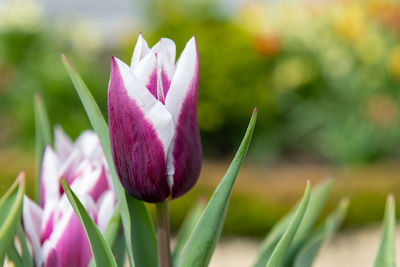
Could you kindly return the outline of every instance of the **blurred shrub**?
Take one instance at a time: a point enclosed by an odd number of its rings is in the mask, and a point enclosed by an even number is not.
[[[285,158],[308,158],[338,163],[367,162],[398,155],[400,132],[399,106],[400,102],[400,53],[398,17],[400,6],[395,0],[335,1],[321,5],[291,4],[286,1],[266,4],[247,4],[235,11],[223,1],[174,0],[168,1],[152,0],[145,2],[143,9],[146,19],[145,27],[141,29],[151,45],[164,36],[175,40],[179,54],[188,39],[195,33],[200,55],[200,82],[198,114],[206,155],[218,157],[230,155],[238,143],[254,106],[259,107],[259,118],[250,156],[262,162]],[[53,123],[61,123],[68,133],[74,137],[89,124],[59,58],[59,53],[66,52],[86,81],[102,110],[106,113],[106,93],[110,52],[128,62],[138,32],[114,42],[118,47],[108,47],[96,36],[97,30],[88,22],[70,21],[64,29],[41,20],[40,7],[31,4],[1,7],[0,22],[0,120],[3,126],[0,135],[0,145],[19,140],[24,144],[33,141],[32,93],[38,91],[43,93]],[[23,0],[12,0],[17,4]]]
[[[10,6],[0,7],[0,119],[2,126],[0,137],[0,147],[16,143],[22,145],[32,145],[34,140],[33,97],[34,91],[43,94],[51,119],[53,123],[62,123],[64,128],[74,137],[90,125],[72,86],[71,82],[60,60],[60,53],[66,53],[77,66],[100,104],[103,111],[105,110],[107,81],[108,81],[108,58],[100,60],[105,64],[98,64],[99,59],[102,55],[99,51],[93,50],[94,47],[87,38],[80,38],[81,43],[77,48],[75,35],[79,33],[80,22],[71,22],[69,32],[46,24],[37,13],[40,12],[40,8],[34,1],[9,1]],[[88,46],[92,48],[90,52],[84,48]]]
[[[395,1],[335,1],[314,6],[286,1],[265,4],[255,3],[243,6],[231,17],[223,12],[226,8],[210,1],[167,1],[155,0],[150,3],[148,17],[153,27],[151,37],[169,36],[181,46],[194,33],[198,41],[201,64],[198,119],[207,145],[206,150],[223,155],[233,150],[253,106],[258,106],[260,114],[252,154],[261,160],[278,158],[282,156],[303,156],[343,163],[366,162],[398,154],[400,132],[399,115],[400,93],[399,89],[400,68],[399,23],[400,5]]]

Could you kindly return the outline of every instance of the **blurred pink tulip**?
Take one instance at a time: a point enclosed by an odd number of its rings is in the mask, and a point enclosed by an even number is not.
[[[176,47],[172,40],[163,38],[154,46],[150,49],[144,38],[140,34],[133,53],[130,67],[116,58],[112,58],[110,79],[108,93],[108,107],[110,139],[114,163],[121,182],[127,192],[137,199],[155,203],[164,201],[170,197],[175,198],[181,196],[194,186],[199,176],[202,158],[202,152],[197,117],[198,74],[199,68],[197,45],[194,37],[189,40],[178,60],[175,64]]]
[[[74,144],[59,127],[55,129],[55,151],[48,145],[44,153],[41,172],[41,205],[39,206],[28,198],[24,197],[23,214],[23,221],[25,230],[32,246],[36,266],[44,266],[65,267],[69,266],[84,267],[88,266],[92,256],[87,237],[64,192],[61,185],[61,176],[65,179],[82,202],[101,231],[104,231],[112,215],[116,202],[110,181],[108,168],[98,139],[94,132],[89,131],[83,132]]]

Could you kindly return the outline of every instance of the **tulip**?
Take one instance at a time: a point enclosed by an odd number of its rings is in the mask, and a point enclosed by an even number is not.
[[[171,39],[162,38],[151,50],[143,37],[139,35],[133,54],[130,67],[116,58],[112,58],[110,78],[108,92],[108,111],[110,139],[114,164],[121,182],[127,192],[135,198],[149,202],[156,203],[164,202],[169,197],[176,198],[182,195],[192,188],[198,179],[201,167],[202,153],[197,117],[198,74],[199,68],[197,48],[195,38],[191,38],[185,47],[178,61],[175,64],[175,44]]]
[[[68,266],[87,267],[90,262],[92,255],[88,240],[79,220],[62,189],[61,182],[61,177],[65,178],[84,205],[100,230],[104,231],[111,217],[116,201],[111,185],[109,171],[98,138],[93,132],[89,131],[82,133],[78,140],[74,143],[64,134],[60,128],[56,128],[55,135],[55,151],[48,145],[43,156],[41,172],[41,204],[38,205],[25,196],[23,208],[23,222],[25,231],[31,244],[36,266],[50,266],[61,267]]]

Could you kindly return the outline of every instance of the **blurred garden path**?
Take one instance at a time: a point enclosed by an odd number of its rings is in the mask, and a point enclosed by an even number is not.
[[[320,252],[313,267],[343,267],[366,266],[372,266],[379,246],[381,230],[379,225],[372,225],[357,229],[342,231],[335,236],[332,241],[325,245]],[[210,267],[238,267],[251,266],[256,258],[261,241],[257,240],[242,238],[232,238],[230,239],[222,239],[219,244],[211,260]],[[396,247],[400,248],[400,229],[398,229],[396,235]],[[400,265],[399,252],[397,248],[397,265]]]

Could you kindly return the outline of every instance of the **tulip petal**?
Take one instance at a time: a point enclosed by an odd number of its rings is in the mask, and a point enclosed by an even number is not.
[[[196,42],[193,36],[186,45],[177,63],[175,73],[173,78],[171,82],[170,88],[167,95],[165,104],[167,108],[170,112],[173,117],[175,125],[181,112],[183,103],[188,94],[195,94],[197,98],[198,82],[198,76],[199,68],[197,48]],[[196,110],[197,101],[194,107]],[[190,93],[190,91],[195,91],[194,93]]]
[[[133,72],[136,77],[142,82],[154,97],[154,98],[158,99],[157,94],[157,60],[155,54],[151,53],[149,53],[145,58],[138,63]]]
[[[97,225],[101,232],[104,233],[111,218],[114,212],[115,204],[115,197],[113,191],[109,190],[102,195],[98,202],[98,217],[97,215],[98,220]]]
[[[100,143],[98,138],[96,134],[92,131],[84,131],[78,138],[75,143],[76,148],[78,148],[79,152],[83,152],[83,155],[90,158],[102,151],[101,150]]]
[[[50,199],[55,200],[53,199],[58,199],[60,194],[59,190],[60,182],[59,172],[58,172],[60,164],[58,157],[51,147],[47,144],[44,154],[42,162],[41,177],[41,206],[44,207],[46,202]]]
[[[55,228],[50,237],[43,245],[44,256],[45,262],[45,266],[51,266],[66,267],[70,266],[87,267],[92,257],[92,255],[88,240],[84,230],[82,227],[78,218],[74,212],[71,206],[67,206],[68,201],[60,201],[58,209],[58,214],[54,215],[60,219],[55,224]],[[87,203],[86,207],[91,215],[94,216],[94,209],[93,204],[89,201],[84,201]]]
[[[134,70],[139,62],[146,56],[150,49],[146,41],[143,37],[141,33],[140,33],[134,49],[133,55],[131,61],[131,66],[132,70]]]
[[[159,42],[151,48],[150,53],[157,54],[164,54],[167,60],[166,63],[168,64],[170,68],[173,68],[175,62],[176,52],[176,46],[173,40],[166,38],[161,38]]]
[[[112,62],[108,96],[109,126],[112,151],[115,166],[122,184],[127,191],[136,198],[150,202],[159,202],[163,201],[168,197],[170,190],[166,173],[166,157],[174,132],[172,117],[166,108],[156,99],[155,99],[145,87],[135,76],[127,65],[117,59],[113,58]]]
[[[172,197],[176,198],[187,192],[196,182],[200,173],[202,157],[202,153],[200,137],[197,118],[198,71],[199,66],[198,57],[194,36],[187,44],[179,59],[175,73],[167,96],[165,105],[171,113],[174,119],[175,127],[175,135],[170,148],[168,159],[168,172],[172,186]]]
[[[23,209],[23,214],[22,212],[24,228],[27,235],[29,239],[31,244],[35,262],[35,266],[41,266],[43,259],[41,248],[40,239],[41,226],[42,214],[42,209],[35,203],[28,198],[29,197],[24,196]]]
[[[54,129],[54,134],[55,138],[54,143],[55,149],[61,160],[65,160],[71,152],[73,149],[73,144],[70,138],[65,133],[60,125],[56,125]]]

